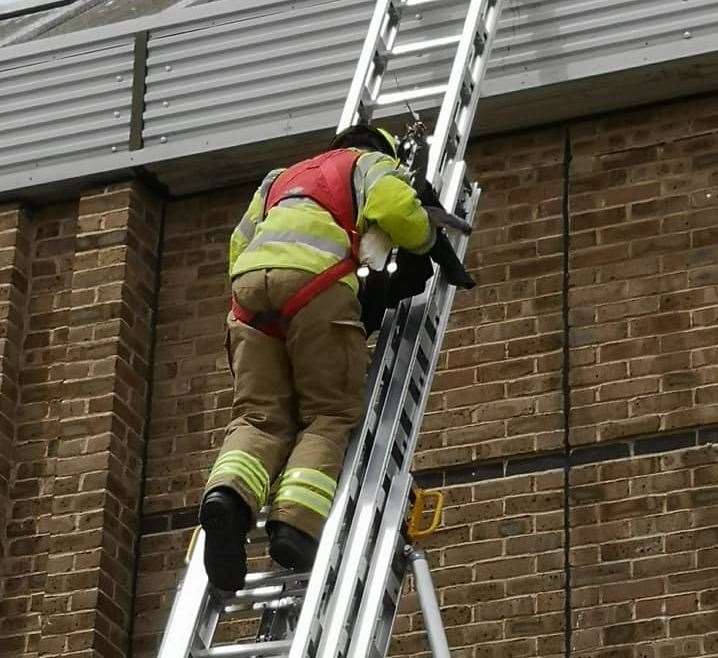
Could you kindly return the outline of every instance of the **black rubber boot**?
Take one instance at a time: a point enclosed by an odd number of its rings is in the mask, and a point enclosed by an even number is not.
[[[247,572],[246,557],[246,538],[251,522],[251,513],[249,508],[237,493],[227,488],[219,488],[208,493],[203,500],[200,513],[200,522],[206,534],[204,557],[205,568],[210,582],[216,588],[225,591],[235,591],[243,588]]]
[[[308,571],[312,568],[318,547],[318,543],[312,537],[288,524],[278,521],[270,521],[267,525],[270,542],[269,552],[272,559],[285,568],[297,571]]]

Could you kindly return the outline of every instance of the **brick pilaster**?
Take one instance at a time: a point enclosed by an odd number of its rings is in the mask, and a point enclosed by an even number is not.
[[[13,461],[13,452],[19,384],[20,359],[27,291],[28,245],[24,229],[27,221],[24,211],[18,206],[0,206],[0,559],[7,555],[6,536],[10,484]]]
[[[706,118],[714,116],[716,101],[684,107],[666,134],[664,114],[657,108],[638,115],[642,128],[639,132],[630,121],[617,118],[581,123],[574,128],[574,159],[571,180],[571,349],[572,445],[609,441],[624,437],[718,423],[718,196],[716,187],[718,132],[705,132]]]
[[[69,304],[67,348],[63,377],[59,437],[52,455],[54,479],[40,656],[124,658],[127,645],[134,573],[134,550],[137,533],[151,351],[160,213],[160,201],[135,183],[93,191],[80,198]]]

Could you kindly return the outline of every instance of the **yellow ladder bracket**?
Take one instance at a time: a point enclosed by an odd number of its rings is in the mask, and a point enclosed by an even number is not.
[[[431,536],[436,530],[440,523],[442,513],[444,504],[444,497],[441,491],[429,492],[415,487],[413,490],[413,496],[414,500],[407,529],[407,535],[409,539],[413,541]],[[427,508],[427,502],[434,500],[435,504],[430,525],[426,528],[422,528],[422,518]]]

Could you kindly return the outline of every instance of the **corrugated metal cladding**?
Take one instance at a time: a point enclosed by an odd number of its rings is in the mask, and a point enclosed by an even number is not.
[[[91,47],[69,48],[49,58],[40,53],[22,62],[4,61],[0,71],[0,176],[6,176],[22,172],[33,183],[35,170],[46,179],[48,169],[61,173],[66,165],[127,148],[129,135],[134,39],[130,36],[122,36]]]
[[[317,111],[328,110],[333,114],[322,123],[336,121],[337,108],[341,109],[374,4],[373,0],[341,0],[327,4],[297,3],[278,14],[255,16],[238,14],[235,21],[188,31],[162,30],[152,34],[149,47],[144,138],[147,148],[157,144],[162,140],[193,139],[205,140],[226,133],[226,138],[243,143],[305,131],[317,127]]]
[[[501,24],[502,28],[494,48],[487,92],[491,94],[506,93],[526,86],[537,86],[576,79],[599,73],[606,73],[718,50],[718,0],[508,0]]]
[[[2,49],[0,72],[0,191],[143,164],[147,165],[189,155],[332,127],[337,121],[374,4],[373,0],[248,0],[219,0],[196,7],[168,10],[152,16]],[[663,64],[718,51],[718,0],[506,0],[484,95],[499,96],[653,64]],[[128,153],[133,34],[149,29],[143,148]],[[406,39],[456,33],[469,0],[447,0],[432,9],[414,9],[405,19]],[[445,76],[452,53],[437,51],[428,56],[405,58],[394,63],[387,79],[390,86],[410,87]],[[390,113],[403,113],[405,108],[391,108]]]

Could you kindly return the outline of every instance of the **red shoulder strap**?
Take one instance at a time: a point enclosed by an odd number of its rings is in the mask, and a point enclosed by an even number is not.
[[[335,220],[348,234],[355,230],[357,209],[353,184],[353,176],[356,165],[361,153],[347,149],[341,149],[330,153],[331,156],[321,162],[320,169],[330,189],[334,191],[335,209]]]

